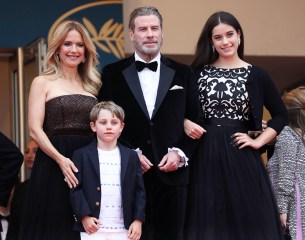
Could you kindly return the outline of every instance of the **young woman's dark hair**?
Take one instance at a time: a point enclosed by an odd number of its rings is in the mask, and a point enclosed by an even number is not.
[[[216,12],[210,16],[205,25],[198,40],[197,45],[195,52],[194,59],[191,65],[194,69],[214,62],[218,59],[219,55],[217,51],[213,52],[212,47],[212,32],[215,27],[222,23],[232,26],[240,35],[240,44],[238,48],[238,55],[240,59],[243,59],[244,49],[244,37],[243,32],[241,26],[236,18],[231,14],[227,12],[220,11]]]

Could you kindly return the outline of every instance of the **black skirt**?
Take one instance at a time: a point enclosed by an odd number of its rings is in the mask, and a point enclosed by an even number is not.
[[[52,159],[39,149],[36,154],[35,160],[30,179],[25,206],[24,213],[19,236],[19,240],[80,240],[80,233],[73,230],[74,219],[70,203],[69,188],[67,184],[64,180],[63,174],[58,164]],[[69,136],[54,136],[50,139],[55,148],[66,157],[71,158],[74,150],[89,144],[93,140],[93,136],[85,136],[71,135]]]
[[[275,240],[282,239],[280,226],[277,208],[267,173],[261,159],[259,152],[249,147],[242,149],[234,145],[231,136],[237,132],[247,132],[247,127],[240,122],[228,121],[217,122],[211,121],[204,128],[208,131],[203,135],[195,156],[190,160],[191,173],[188,200],[185,239],[192,240]]]

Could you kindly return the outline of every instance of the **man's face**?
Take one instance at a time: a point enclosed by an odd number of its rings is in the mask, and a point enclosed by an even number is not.
[[[156,57],[160,50],[163,40],[163,36],[162,29],[160,25],[160,22],[158,17],[154,15],[147,16],[140,16],[135,19],[135,26],[134,30],[129,30],[130,35],[130,39],[131,39],[134,45],[135,50],[140,57],[145,60],[149,61],[155,57]]]

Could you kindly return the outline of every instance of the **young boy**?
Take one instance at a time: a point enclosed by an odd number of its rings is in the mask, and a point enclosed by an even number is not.
[[[96,132],[97,139],[89,145],[74,152],[72,159],[78,169],[77,176],[79,183],[75,188],[71,189],[70,196],[75,219],[74,231],[81,231],[81,240],[97,240],[112,239],[119,240],[132,239],[136,240],[140,239],[142,223],[144,221],[145,207],[146,200],[142,173],[139,159],[137,153],[133,150],[124,146],[117,141],[124,127],[124,112],[122,108],[112,102],[100,102],[94,106],[90,114],[90,124],[92,131]]]

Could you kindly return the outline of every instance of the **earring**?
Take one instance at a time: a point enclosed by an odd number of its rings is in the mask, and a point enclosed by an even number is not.
[[[240,45],[241,41],[239,37],[238,41],[238,45]]]
[[[212,48],[213,53],[215,53],[215,47],[213,45]]]
[[[57,53],[55,53],[54,57],[56,61],[60,62],[58,61],[60,61],[59,56],[59,54]]]
[[[83,58],[82,63],[85,63],[86,59],[87,58]]]

